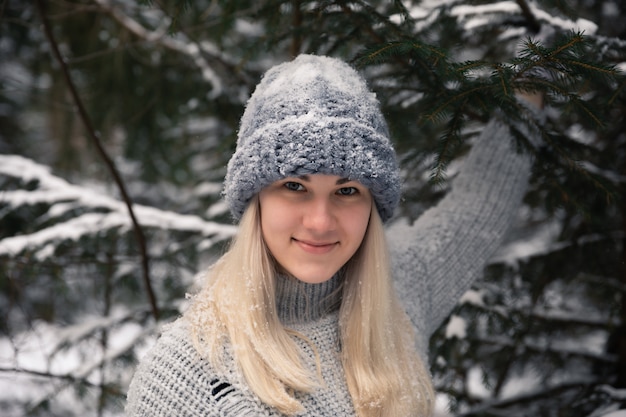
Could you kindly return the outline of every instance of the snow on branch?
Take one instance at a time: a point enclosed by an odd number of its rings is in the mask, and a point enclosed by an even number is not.
[[[454,6],[451,10],[451,15],[456,17],[460,20],[465,22],[465,28],[471,30],[494,22],[489,17],[490,14],[517,13],[520,11],[520,4],[516,1],[501,1],[495,3],[475,5],[471,5],[463,4]],[[553,16],[541,9],[536,4],[528,3],[529,11],[533,15],[535,20],[549,23],[552,26],[561,30],[578,32],[583,31],[588,35],[592,35],[596,33],[598,28],[596,24],[586,19],[580,18],[575,21]]]
[[[119,321],[120,317],[114,318],[95,318],[88,318],[84,324],[66,328],[41,322],[36,323],[34,328],[17,336],[20,346],[15,346],[14,357],[5,356],[0,359],[0,375],[2,379],[13,378],[20,375],[31,381],[25,386],[30,386],[29,403],[33,408],[59,395],[60,392],[75,385],[86,387],[101,388],[103,382],[97,382],[104,366],[109,365],[135,348],[146,336],[145,330],[137,323]],[[88,340],[81,344],[75,343],[84,336],[85,327],[95,331],[99,328],[109,330],[109,345],[104,349],[94,348],[93,340]],[[7,341],[0,339],[0,349],[6,356],[7,350]],[[118,389],[118,382],[110,380],[108,389]],[[47,380],[51,383],[45,385],[36,385],[37,380]],[[6,398],[0,392],[0,403]],[[6,384],[0,384],[0,388],[5,389]]]
[[[13,155],[0,155],[0,175],[19,179],[25,183],[37,182],[38,186],[35,190],[11,190],[0,192],[0,204],[7,205],[12,211],[28,205],[43,204],[51,206],[46,215],[50,218],[61,218],[72,210],[78,208],[95,211],[82,214],[59,222],[29,234],[10,237],[0,240],[0,255],[14,256],[26,250],[38,251],[38,256],[45,258],[50,253],[48,245],[68,240],[77,241],[85,236],[93,236],[114,229],[130,230],[131,224],[123,202],[93,189],[72,184],[52,174],[48,168],[24,157]],[[142,226],[157,229],[196,233],[215,242],[229,239],[236,231],[236,226],[207,221],[196,215],[184,215],[143,205],[135,205],[136,216]]]
[[[224,93],[224,82],[211,66],[208,58],[224,63],[224,58],[217,55],[223,55],[217,46],[205,40],[201,42],[195,42],[190,40],[182,33],[178,32],[175,38],[167,31],[171,23],[171,19],[164,15],[159,17],[157,20],[160,24],[156,30],[150,30],[123,12],[119,7],[108,0],[96,0],[96,3],[109,13],[115,20],[130,32],[145,41],[157,43],[168,49],[190,57],[195,64],[201,71],[202,77],[212,85],[212,90],[209,94],[210,99],[216,98]]]
[[[546,223],[539,228],[533,230],[532,234],[523,239],[514,240],[503,245],[490,260],[490,265],[501,263],[512,267],[516,267],[521,263],[535,257],[547,256],[553,253],[572,247],[585,244],[590,244],[611,239],[619,240],[624,238],[624,233],[618,230],[603,234],[595,234],[583,235],[573,241],[559,241],[558,238],[561,228],[560,221],[557,219]]]
[[[532,391],[501,399],[496,399],[484,401],[467,411],[457,415],[457,417],[472,416],[481,415],[486,412],[493,411],[495,409],[519,405],[528,404],[539,399],[553,397],[564,391],[580,389],[582,387],[587,387],[596,385],[600,380],[590,378],[563,382],[547,387],[542,387]]]
[[[613,365],[617,364],[617,356],[606,352],[595,352],[584,346],[571,347],[564,344],[558,345],[555,343],[549,345],[526,338],[522,341],[518,340],[513,340],[506,336],[472,336],[469,338],[482,344],[496,346],[500,349],[507,348],[514,352],[520,353],[526,351],[541,355],[545,355],[550,354],[562,357],[576,357],[585,359],[591,361],[605,363]]]

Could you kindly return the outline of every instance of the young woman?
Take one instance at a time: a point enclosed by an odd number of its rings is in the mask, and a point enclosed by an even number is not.
[[[304,55],[268,70],[251,98],[242,117],[236,151],[228,165],[223,194],[240,228],[227,253],[209,270],[205,286],[181,318],[165,329],[157,344],[140,365],[130,387],[127,409],[128,416],[268,416],[291,415],[322,416],[427,416],[432,414],[434,394],[426,362],[427,340],[479,274],[511,222],[525,190],[530,162],[512,150],[509,129],[495,117],[485,128],[448,195],[412,225],[397,221],[385,231],[382,224],[390,219],[399,200],[401,184],[397,162],[377,100],[354,69],[336,59]]]

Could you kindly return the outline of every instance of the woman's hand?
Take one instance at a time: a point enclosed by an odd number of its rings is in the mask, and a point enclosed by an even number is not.
[[[514,94],[520,99],[532,105],[538,109],[543,109],[544,103],[543,97],[543,93],[537,92],[518,91]]]

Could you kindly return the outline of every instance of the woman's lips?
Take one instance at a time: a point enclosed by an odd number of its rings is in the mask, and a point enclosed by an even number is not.
[[[324,254],[329,252],[333,250],[338,243],[339,242],[320,242],[300,240],[293,238],[294,242],[302,249],[306,252],[313,254]]]

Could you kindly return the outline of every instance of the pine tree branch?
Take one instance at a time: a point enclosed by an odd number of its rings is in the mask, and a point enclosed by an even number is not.
[[[79,95],[68,68],[61,54],[46,14],[44,0],[37,0],[37,7],[41,16],[42,21],[45,34],[50,44],[53,54],[60,66],[61,70],[88,135],[92,141],[115,182],[126,205],[133,227],[134,233],[140,252],[143,275],[143,279],[154,319],[159,320],[159,311],[153,288],[151,282],[149,266],[149,256],[147,250],[146,238],[140,225],[135,215],[132,201],[126,189],[125,184],[120,175],[113,161],[106,152],[98,134],[95,130],[91,120]]]
[[[437,120],[438,116],[446,111],[451,106],[456,103],[466,103],[469,96],[481,92],[489,90],[489,85],[481,85],[464,91],[460,91],[455,95],[449,97],[449,99],[443,102],[436,108],[430,113],[425,115],[424,118],[431,122]],[[463,108],[462,104],[454,107]]]
[[[578,176],[606,196],[608,203],[614,197],[611,187],[581,165],[576,156],[585,151],[584,147],[561,135],[556,134],[545,124],[538,121],[535,114],[519,104],[514,95],[514,91],[538,92],[558,101],[557,105],[566,106],[601,128],[604,120],[599,107],[595,107],[579,96],[578,91],[586,86],[576,86],[585,80],[603,85],[615,81],[617,73],[613,67],[583,59],[587,55],[586,38],[579,33],[574,33],[552,48],[545,48],[538,42],[527,41],[526,48],[512,63],[490,63],[479,61],[472,61],[460,64],[451,62],[444,51],[437,51],[419,42],[408,40],[388,42],[363,52],[359,61],[363,63],[378,64],[387,63],[394,59],[411,63],[412,76],[418,77],[416,82],[426,84],[425,103],[420,119],[432,123],[446,120],[446,127],[441,139],[435,165],[431,169],[431,182],[441,182],[447,165],[457,155],[444,152],[454,148],[453,143],[458,140],[459,127],[453,123],[463,114],[469,119],[482,120],[495,109],[501,110],[510,126],[514,137],[520,148],[536,156],[541,163],[537,171],[552,179],[553,188],[563,196],[559,199],[585,213],[585,208],[576,198],[570,198],[573,190],[565,189],[560,178],[554,176],[560,167],[569,175]],[[524,129],[519,126],[525,126],[539,133],[540,143],[533,143]],[[488,70],[492,74],[486,79],[483,74]]]
[[[434,165],[431,169],[430,179],[431,183],[441,185],[445,178],[445,172],[449,164],[455,156],[456,152],[462,143],[460,136],[460,131],[464,121],[463,113],[456,112],[453,116],[448,124],[449,127],[445,136],[440,139],[441,144],[436,156]]]
[[[385,40],[378,34],[374,31],[370,25],[366,24],[364,25],[360,25],[371,38],[377,43],[384,43]],[[348,16],[352,17],[354,14],[351,8],[345,4],[341,4],[341,8],[344,13]],[[357,19],[360,24],[361,20],[362,19]]]

